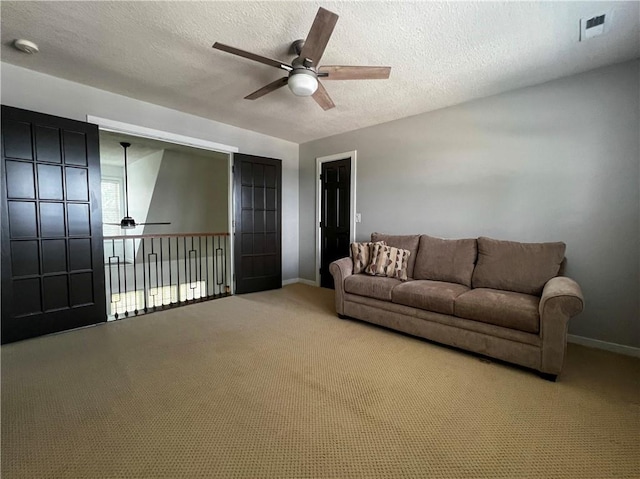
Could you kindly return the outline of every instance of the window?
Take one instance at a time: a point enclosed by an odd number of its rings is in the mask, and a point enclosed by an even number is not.
[[[122,236],[124,233],[119,224],[124,215],[124,201],[123,182],[122,178],[112,177],[102,177],[101,182],[102,207],[103,223],[115,223],[115,225],[103,225],[103,236]],[[105,240],[104,245],[104,265],[110,264],[109,258],[112,257],[111,262],[116,265],[118,262],[131,264],[133,262],[135,246],[133,241],[126,241],[122,239]]]
[[[144,301],[145,290],[126,291],[126,293],[115,293],[110,297],[109,316],[119,315],[136,310],[141,311],[146,307],[150,308],[203,298],[207,296],[205,281],[196,281],[191,283],[181,283],[178,285],[170,285],[161,287],[149,288],[147,295],[147,305]]]
[[[187,301],[202,298],[207,296],[206,289],[206,284],[203,280],[187,283],[180,283],[178,288],[178,285],[172,285],[160,287],[149,288],[148,303],[150,307],[166,305],[173,303]],[[178,291],[179,289],[179,299],[178,296]]]
[[[123,207],[122,180],[117,178],[102,178],[101,183],[102,205],[103,223],[119,223],[123,216]],[[103,225],[103,232],[104,236],[114,236],[122,234],[119,226]]]

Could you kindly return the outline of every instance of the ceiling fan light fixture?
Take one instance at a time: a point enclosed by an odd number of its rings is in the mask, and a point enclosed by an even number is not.
[[[288,81],[288,85],[291,91],[297,96],[307,97],[313,95],[316,91],[318,87],[318,81],[314,71],[303,69],[297,69],[290,73]]]
[[[135,220],[131,217],[126,216],[121,220],[120,227],[123,229],[134,229],[136,226]]]

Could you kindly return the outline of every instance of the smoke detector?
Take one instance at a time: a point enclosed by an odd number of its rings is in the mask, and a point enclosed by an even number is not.
[[[13,46],[18,50],[24,53],[30,54],[39,53],[39,48],[36,43],[25,39],[17,39],[13,41]]]
[[[611,12],[603,12],[593,16],[580,19],[580,41],[584,41],[591,38],[601,35],[608,32],[611,22]]]

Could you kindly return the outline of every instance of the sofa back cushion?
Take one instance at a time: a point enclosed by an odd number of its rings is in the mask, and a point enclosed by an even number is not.
[[[420,236],[418,235],[389,235],[375,232],[371,234],[371,242],[378,242],[383,241],[388,245],[396,248],[408,250],[411,253],[408,260],[407,269],[407,274],[409,278],[413,278],[414,269]]]
[[[565,243],[560,242],[550,243],[523,243],[497,240],[480,236],[478,240],[478,260],[473,273],[472,282],[473,288],[489,288],[516,292],[534,295],[540,295],[546,282],[557,275],[564,257],[566,247]]]
[[[468,239],[443,239],[422,235],[419,242],[419,246],[414,269],[414,279],[440,281],[461,284],[471,288],[474,267],[477,256],[477,242],[476,238]]]

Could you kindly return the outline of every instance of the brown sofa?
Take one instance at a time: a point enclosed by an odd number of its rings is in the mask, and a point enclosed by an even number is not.
[[[409,250],[408,281],[361,273],[354,275],[352,258],[343,258],[332,263],[329,267],[334,279],[336,311],[340,317],[358,319],[537,370],[547,379],[554,380],[562,369],[566,347],[568,320],[582,311],[584,301],[579,285],[571,279],[563,276],[565,243],[522,243],[496,240],[488,238],[449,240],[422,235],[393,236],[373,233],[371,241],[385,241],[388,245]]]

